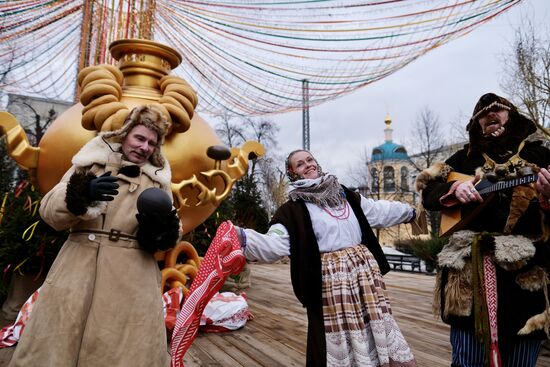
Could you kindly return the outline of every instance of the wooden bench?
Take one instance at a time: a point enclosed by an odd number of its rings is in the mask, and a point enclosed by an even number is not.
[[[385,254],[387,260],[391,267],[395,270],[409,270],[403,268],[403,265],[409,265],[411,271],[415,271],[416,268],[418,272],[421,272],[421,264],[420,259],[412,255],[405,254],[403,255],[389,254]]]

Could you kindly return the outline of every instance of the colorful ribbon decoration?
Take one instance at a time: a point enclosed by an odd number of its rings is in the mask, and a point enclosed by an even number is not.
[[[197,91],[201,98],[199,109],[216,115],[229,111],[237,114],[260,115],[302,109],[302,80],[308,79],[310,107],[331,100],[388,76],[428,52],[467,33],[509,9],[522,0],[451,0],[434,1],[416,0],[317,0],[299,1],[277,0],[138,0],[47,1],[24,0],[0,3],[0,87],[8,92],[37,94],[42,97],[69,100],[74,99],[77,70],[89,65],[114,62],[106,49],[113,40],[123,38],[147,38],[169,45],[181,53],[186,61],[174,73],[189,82]]]

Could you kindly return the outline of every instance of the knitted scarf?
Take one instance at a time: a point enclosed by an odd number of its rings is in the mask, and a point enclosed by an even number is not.
[[[289,197],[292,201],[301,200],[313,203],[322,207],[338,207],[344,203],[344,192],[336,177],[328,174],[315,179],[304,179],[291,182],[289,188]]]

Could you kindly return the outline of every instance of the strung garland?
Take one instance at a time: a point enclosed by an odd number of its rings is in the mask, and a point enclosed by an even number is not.
[[[522,0],[443,0],[439,1],[411,0],[394,1],[334,0],[283,1],[275,0],[111,0],[79,1],[60,0],[56,1],[0,1],[0,75],[7,75],[0,83],[0,87],[16,93],[35,93],[45,97],[69,100],[74,97],[77,72],[88,65],[114,64],[106,48],[114,40],[124,38],[145,38],[169,45],[184,55],[185,61],[174,73],[188,81],[201,97],[201,108],[213,114],[229,111],[240,114],[257,115],[302,109],[302,82],[307,80],[309,87],[309,104],[313,106],[338,97],[386,77],[437,47],[468,33],[518,4]]]
[[[36,274],[37,277],[47,272],[65,240],[68,234],[67,232],[57,232],[45,223],[40,217],[38,210],[41,198],[39,194],[28,181],[22,181],[17,185],[15,190],[3,193],[0,203],[0,270],[2,270],[2,279],[5,280],[11,273],[16,272],[22,275],[26,273]]]

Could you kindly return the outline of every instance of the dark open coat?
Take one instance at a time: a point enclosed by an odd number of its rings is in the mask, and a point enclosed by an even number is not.
[[[307,366],[326,366],[326,346],[323,315],[322,310],[322,290],[321,257],[317,241],[314,234],[311,219],[305,203],[301,201],[288,201],[279,208],[273,218],[271,224],[281,223],[288,230],[290,241],[291,281],[297,298],[307,310],[308,322]],[[362,244],[367,246],[377,261],[382,274],[387,273],[390,269],[381,247],[368,222],[366,217],[361,208],[359,195],[344,187],[346,198],[359,222],[362,234]]]

